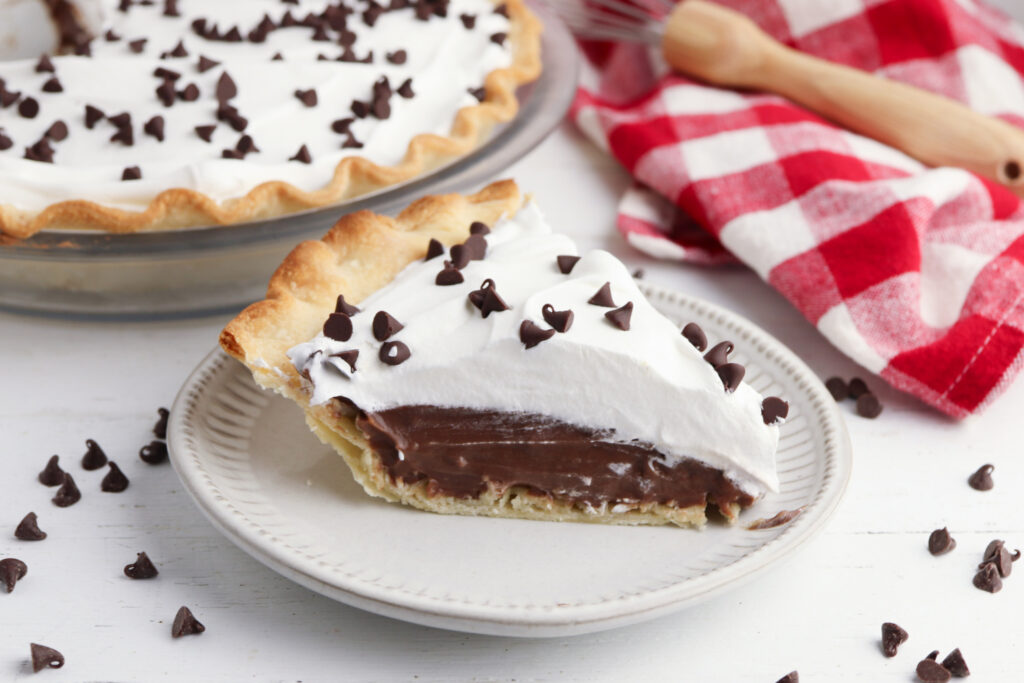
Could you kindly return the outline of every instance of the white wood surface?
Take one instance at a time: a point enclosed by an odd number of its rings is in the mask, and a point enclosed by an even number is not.
[[[27,664],[30,640],[53,646],[67,655],[65,669],[37,674],[45,681],[265,681],[660,680],[723,683],[772,681],[797,668],[803,681],[913,681],[915,663],[932,649],[962,648],[977,681],[1020,681],[1024,564],[996,596],[971,587],[974,567],[989,539],[1004,538],[1011,547],[1024,546],[1022,419],[1024,383],[1019,382],[983,416],[957,424],[869,379],[886,406],[881,418],[869,422],[846,410],[855,450],[854,474],[846,499],[828,530],[787,564],[725,596],[681,613],[637,626],[587,636],[549,640],[523,640],[475,636],[429,629],[373,616],[320,597],[277,576],[224,540],[192,505],[169,465],[147,467],[135,454],[148,441],[157,406],[169,405],[187,372],[212,348],[225,317],[149,324],[72,323],[0,314],[0,528],[0,556],[17,556],[29,564],[29,573],[10,596],[0,590],[0,681],[36,679]],[[778,295],[743,267],[704,268],[652,262],[627,246],[613,228],[615,201],[629,179],[567,126],[509,173],[535,194],[553,223],[588,248],[603,247],[647,271],[647,279],[712,300],[747,316],[789,345],[822,376],[859,374],[857,368],[829,345]],[[102,472],[86,473],[78,465],[86,438],[96,438],[133,481],[124,494],[99,493]],[[49,502],[54,491],[35,483],[35,475],[52,453],[59,454],[84,491],[81,503],[60,510]],[[892,619],[912,634],[898,658],[887,660],[879,653],[879,624]],[[208,629],[202,636],[171,640],[170,621],[181,604],[188,604]],[[120,571],[141,549],[147,551],[162,571],[154,581],[128,581]],[[934,559],[925,550],[929,531],[947,524],[960,545],[952,554]],[[38,544],[14,540],[13,526],[32,509],[50,538]],[[982,494],[967,487],[966,477],[985,461],[995,464],[996,489]]]

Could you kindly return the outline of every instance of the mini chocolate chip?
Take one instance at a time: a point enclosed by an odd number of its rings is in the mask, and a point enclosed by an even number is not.
[[[971,488],[980,491],[987,491],[993,489],[994,483],[991,475],[994,470],[994,466],[990,464],[985,464],[976,471],[969,477],[968,482]]]
[[[129,578],[142,580],[156,577],[159,573],[156,567],[145,552],[138,552],[136,561],[125,566],[123,570],[124,574]]]
[[[105,33],[105,40],[109,42],[116,42],[121,40],[121,36],[115,32],[111,29]]]
[[[631,274],[634,279],[639,280],[643,279],[645,276],[645,271],[641,268],[637,268]]]
[[[315,89],[311,89],[305,90],[299,89],[294,92],[295,97],[307,107],[313,107],[317,105],[318,99]]]
[[[294,156],[288,159],[292,161],[298,161],[302,163],[309,164],[312,162],[312,157],[306,145],[304,143]]]
[[[799,683],[799,676],[798,671],[794,670],[778,680],[776,683]]]
[[[18,104],[18,112],[22,117],[30,119],[35,118],[39,111],[39,104],[34,98],[26,97]]]
[[[204,625],[196,619],[188,607],[182,606],[177,612],[172,625],[171,634],[173,638],[178,638],[183,636],[201,634],[206,630]]]
[[[46,538],[47,534],[38,527],[37,515],[33,512],[29,512],[21,521],[16,528],[14,534],[17,539],[28,541],[38,541]]]
[[[993,540],[986,548],[984,553],[982,563],[977,567],[981,568],[984,564],[989,563],[995,566],[1002,578],[1006,578],[1011,574],[1012,568],[1012,564],[1015,559],[1005,547],[1005,542],[1001,540]],[[1019,558],[1019,550],[1017,556]]]
[[[445,250],[443,244],[435,238],[431,238],[428,244],[427,250],[424,261],[428,261],[443,254]]]
[[[157,115],[148,120],[144,125],[143,129],[146,134],[157,139],[159,142],[163,142],[165,138],[165,122],[162,116]]]
[[[439,286],[448,286],[460,284],[464,282],[464,278],[462,274],[451,262],[446,260],[443,268],[437,275],[435,279],[435,284]]]
[[[33,161],[47,163],[52,163],[54,151],[45,137],[35,143],[25,151],[24,158]]]
[[[486,99],[486,90],[483,86],[478,88],[470,88],[466,91],[481,103]]]
[[[385,341],[396,333],[404,328],[404,325],[388,313],[382,310],[377,313],[372,322],[372,331],[376,340],[381,341]]]
[[[144,38],[131,41],[128,43],[129,49],[133,52],[137,54],[143,52],[143,51],[148,40]]]
[[[745,367],[737,363],[726,363],[714,368],[721,379],[727,393],[732,393],[740,384],[745,374]]]
[[[38,73],[55,73],[55,68],[48,55],[44,54],[39,59],[34,70]]]
[[[1002,587],[1002,582],[997,567],[992,563],[983,563],[980,567],[973,579],[973,585],[977,588],[992,593],[998,592]]]
[[[938,556],[950,552],[956,548],[956,542],[949,533],[948,528],[935,529],[930,535],[928,541],[928,550],[934,556]]]
[[[471,251],[462,244],[455,244],[450,249],[451,262],[454,267],[461,270],[463,268],[468,264],[471,259]]]
[[[382,343],[379,353],[379,359],[386,364],[394,366],[403,363],[411,357],[411,353],[407,345],[400,341],[390,341]]]
[[[59,485],[63,482],[64,472],[59,466],[59,455],[52,455],[49,459],[45,467],[38,475],[38,480],[44,485],[50,487]]]
[[[482,234],[472,234],[462,243],[468,253],[471,260],[482,260],[486,257],[487,244],[486,240]]]
[[[610,282],[606,282],[601,287],[588,301],[589,304],[602,307],[615,308],[616,304],[614,303],[610,287]]]
[[[961,678],[970,676],[970,671],[959,648],[956,648],[947,655],[943,660],[941,664],[946,669],[955,677]]]
[[[191,102],[198,100],[200,96],[200,91],[198,87],[195,83],[190,83],[182,90],[178,92],[178,96],[184,101]]]
[[[476,20],[476,16],[471,14],[460,14],[460,20],[465,28],[468,30],[472,30],[475,26]]]
[[[400,96],[407,99],[412,98],[416,95],[415,94],[412,88],[412,82],[410,77],[402,83],[396,91]]]
[[[159,464],[165,461],[168,456],[167,445],[162,441],[153,441],[139,449],[139,458],[148,464],[153,465]]]
[[[44,82],[41,88],[43,92],[52,93],[58,93],[63,92],[63,88],[58,78],[56,77],[52,77]]]
[[[329,338],[338,341],[348,341],[351,337],[353,332],[353,328],[351,320],[348,316],[342,313],[331,313],[323,326],[323,334]]]
[[[330,357],[337,357],[344,361],[349,367],[351,372],[356,372],[356,365],[359,353],[359,350],[354,349],[352,350],[347,350],[337,353],[331,354]]]
[[[233,98],[237,95],[237,85],[226,71],[221,74],[218,80],[215,91],[217,101],[223,103]]]
[[[394,52],[388,53],[387,52],[386,57],[387,61],[393,64],[400,65],[404,64],[407,60],[407,55],[406,50],[400,49]]]
[[[152,74],[156,77],[165,80],[176,80],[182,76],[179,72],[162,67],[157,67]]]
[[[123,169],[121,180],[124,181],[138,180],[142,178],[142,174],[141,169],[137,166],[131,166]]]
[[[697,323],[692,322],[684,326],[681,333],[699,352],[703,352],[707,347],[707,338],[703,330]]]
[[[722,365],[728,363],[728,356],[733,351],[734,347],[733,343],[729,341],[721,341],[713,347],[703,356],[704,360],[710,364],[716,369]]]
[[[177,4],[177,0],[164,0],[164,6],[163,15],[170,17],[180,17],[180,13]]]
[[[630,330],[630,321],[633,308],[633,304],[631,301],[614,310],[605,313],[605,318],[611,322],[616,327],[621,330],[626,331]]]
[[[44,135],[51,140],[58,142],[65,140],[68,136],[69,131],[67,126],[63,121],[59,120],[53,123],[47,130]]]
[[[101,490],[104,492],[110,492],[117,493],[122,492],[128,488],[129,484],[129,480],[114,462],[110,461],[108,464],[110,470],[101,482]]]
[[[934,660],[925,658],[918,663],[916,670],[918,679],[924,683],[943,683],[950,680],[951,676],[950,672],[948,671]]]
[[[848,385],[848,389],[850,398],[857,399],[862,395],[870,392],[864,380],[858,377],[856,377],[851,379]]]
[[[352,316],[360,312],[359,308],[346,302],[343,293],[337,296],[335,312],[343,314],[348,316]]]
[[[495,283],[489,278],[484,280],[479,289],[472,292],[468,295],[469,300],[480,310],[483,318],[487,318],[492,312],[503,312],[510,308],[497,292]]]
[[[350,126],[354,120],[353,116],[339,119],[332,122],[331,127],[332,131],[339,134],[348,134]]]
[[[4,151],[9,149],[13,147],[14,143],[12,139],[9,136],[5,135],[2,129],[0,129],[0,151]]]
[[[860,395],[856,400],[856,410],[858,415],[869,419],[873,419],[879,416],[883,412],[883,407],[877,397],[872,393],[868,392]]]
[[[200,126],[196,126],[194,130],[198,136],[206,142],[210,142],[216,127],[215,125],[204,125]]]
[[[13,558],[5,558],[0,561],[0,579],[4,584],[8,593],[13,592],[16,583],[22,579],[27,573],[27,565],[20,560]]]
[[[891,622],[884,622],[881,627],[882,641],[882,647],[884,655],[889,658],[894,657],[897,653],[898,647],[909,639],[909,634],[902,628],[896,624]]]
[[[507,37],[507,33],[501,32],[497,32],[499,33],[492,34],[489,38],[490,41],[502,47]]]
[[[490,227],[486,224],[480,221],[473,221],[470,226],[470,231],[469,229],[471,235],[488,235],[491,231]]]
[[[503,3],[497,7],[492,13],[497,14],[507,18],[509,17],[509,12],[507,4]]]
[[[359,118],[365,118],[370,113],[370,106],[365,102],[358,100],[353,100],[350,107],[354,115]]]
[[[766,425],[776,425],[781,423],[787,418],[789,410],[789,404],[785,401],[778,397],[770,396],[763,399],[761,410],[763,421]]]
[[[111,136],[110,141],[113,142],[119,142],[126,146],[132,146],[134,143],[133,129],[129,123],[128,125],[120,126],[115,134]]]
[[[197,66],[197,69],[200,73],[204,73],[209,70],[219,65],[221,63],[214,60],[201,55],[200,55]]]
[[[61,486],[52,500],[53,503],[59,507],[68,507],[78,502],[81,498],[81,494],[75,483],[71,474],[65,472],[63,481]]]
[[[33,671],[37,673],[46,668],[59,669],[64,665],[65,661],[64,656],[57,650],[46,646],[34,643],[30,643],[31,658]]]
[[[236,144],[236,150],[242,153],[243,155],[251,153],[256,153],[260,152],[251,135],[242,135]]]
[[[341,147],[343,148],[351,148],[358,149],[364,147],[363,143],[357,140],[351,132],[347,134],[347,138]]]
[[[170,57],[180,58],[187,57],[189,54],[184,45],[183,41],[179,41],[171,51],[167,53]]]
[[[155,436],[160,439],[165,439],[169,415],[169,410],[163,407],[157,409],[159,417],[152,430]]]
[[[88,129],[92,129],[96,123],[105,117],[105,113],[101,110],[91,105],[85,105],[85,124]]]
[[[835,376],[826,380],[825,385],[827,389],[834,399],[838,402],[850,397],[850,389],[846,381],[839,377]]]
[[[574,317],[573,311],[568,309],[560,311],[555,310],[551,304],[545,304],[542,308],[542,315],[545,321],[550,326],[559,333],[564,333],[568,331],[573,323]]]
[[[107,456],[97,442],[91,439],[86,440],[87,451],[83,456],[81,462],[82,469],[91,470],[95,470],[103,467],[107,462]]]
[[[552,337],[555,333],[555,329],[544,329],[529,320],[524,320],[521,324],[519,332],[520,341],[529,349]]]

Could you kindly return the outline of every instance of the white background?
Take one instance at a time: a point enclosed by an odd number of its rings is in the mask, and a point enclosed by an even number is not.
[[[0,557],[15,556],[29,564],[29,574],[9,596],[0,589],[0,681],[258,681],[649,680],[770,683],[795,668],[803,681],[913,681],[915,663],[932,649],[962,648],[976,682],[1024,680],[1024,563],[995,596],[973,589],[970,578],[985,546],[993,537],[1024,547],[1024,429],[1024,382],[1019,382],[982,416],[958,424],[869,378],[886,408],[875,422],[860,418],[844,405],[855,451],[854,474],[845,500],[826,532],[787,563],[733,592],[675,615],[632,627],[569,639],[531,640],[466,635],[404,624],[335,603],[280,578],[222,538],[194,507],[169,465],[147,467],[135,454],[149,439],[157,405],[169,406],[186,374],[212,348],[227,317],[145,324],[63,322],[0,314]],[[629,178],[566,125],[508,174],[535,195],[553,224],[578,240],[581,249],[604,248],[646,271],[646,279],[712,300],[750,318],[789,346],[822,376],[858,374],[858,368],[826,343],[786,301],[743,267],[702,268],[652,262],[627,246],[614,230],[614,205]],[[133,482],[123,494],[99,493],[102,472],[85,473],[78,465],[86,437],[97,439]],[[84,499],[72,508],[59,509],[49,503],[54,491],[34,482],[37,472],[55,452],[77,479]],[[32,674],[27,662],[31,641],[55,646],[67,656],[65,669]],[[188,604],[209,629],[202,636],[171,640],[170,621],[181,604]],[[880,623],[895,620],[912,634],[897,658],[888,660],[879,651]],[[141,550],[147,551],[162,571],[155,581],[130,581],[120,571]],[[35,510],[50,538],[38,544],[16,541],[12,529],[27,511]],[[959,543],[954,553],[934,559],[925,550],[929,531],[947,525]],[[996,488],[982,494],[967,487],[966,476],[986,461],[995,464]]]

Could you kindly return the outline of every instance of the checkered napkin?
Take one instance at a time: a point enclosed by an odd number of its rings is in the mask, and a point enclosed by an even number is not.
[[[963,417],[980,410],[1007,386],[1020,368],[1024,333],[1024,212],[1020,199],[1004,188],[957,168],[927,168],[899,151],[840,128],[778,96],[711,88],[668,71],[655,52],[639,45],[584,44],[588,65],[571,116],[588,137],[617,158],[638,181],[621,200],[617,226],[633,246],[656,257],[709,264],[739,259],[787,297],[832,343],[867,369],[952,416]],[[960,100],[978,111],[1024,126],[1024,29],[999,12],[970,0],[729,0],[724,3],[746,14],[774,37],[802,51],[908,83]]]

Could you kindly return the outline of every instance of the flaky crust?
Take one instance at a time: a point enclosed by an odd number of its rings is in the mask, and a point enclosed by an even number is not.
[[[511,120],[518,112],[517,87],[536,79],[541,71],[540,41],[541,23],[528,9],[522,0],[502,0],[507,7],[511,24],[508,39],[514,58],[510,67],[492,71],[485,79],[486,98],[480,104],[460,109],[456,115],[449,135],[419,134],[412,139],[402,162],[394,166],[381,166],[361,156],[346,157],[337,166],[332,180],[321,189],[309,193],[281,180],[263,183],[241,197],[219,202],[198,191],[179,188],[168,189],[156,196],[143,212],[125,211],[85,200],[73,200],[56,203],[39,212],[19,210],[9,205],[0,205],[0,237],[23,239],[47,228],[95,230],[119,233],[179,229],[212,225],[226,225],[284,215],[303,210],[327,206],[409,180],[470,151],[485,139],[495,124]]]
[[[342,455],[356,479],[370,495],[437,513],[524,518],[542,520],[657,525],[702,526],[706,520],[704,505],[682,508],[650,503],[633,509],[586,508],[532,494],[515,486],[501,491],[492,487],[478,499],[461,499],[430,493],[425,482],[409,485],[391,480],[375,452],[352,418],[341,413],[333,402],[310,406],[310,392],[286,354],[287,350],[318,335],[340,292],[348,302],[356,304],[391,281],[406,265],[424,256],[431,237],[449,246],[467,239],[472,221],[494,224],[502,215],[513,215],[524,202],[513,181],[499,181],[470,196],[456,195],[428,196],[412,204],[394,219],[364,211],[343,217],[320,241],[306,241],[293,250],[273,275],[265,299],[248,307],[226,326],[219,337],[222,348],[249,368],[258,383],[296,401],[305,411],[307,423],[316,435]],[[721,511],[728,519],[736,519],[738,505]]]

